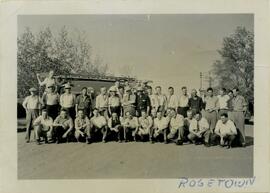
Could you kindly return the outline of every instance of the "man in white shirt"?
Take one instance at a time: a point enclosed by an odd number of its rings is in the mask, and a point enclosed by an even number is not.
[[[174,109],[177,113],[178,105],[178,98],[174,93],[174,89],[173,87],[169,87],[168,89],[167,104],[166,108],[169,109]]]
[[[156,90],[156,94],[158,105],[157,104],[158,108],[157,111],[158,111],[162,112],[162,116],[164,116],[166,111],[167,98],[166,97],[162,92],[161,86],[158,86],[154,89]]]
[[[188,139],[189,129],[191,122],[193,119],[193,113],[191,109],[190,108],[187,112],[187,117],[184,118],[184,142],[188,142],[189,141]]]
[[[154,110],[157,111],[159,106],[158,102],[157,95],[152,92],[152,88],[150,85],[147,89],[147,93],[149,98],[150,98],[150,105],[151,107],[150,112],[152,109],[156,109]]]
[[[96,97],[96,107],[101,115],[105,117],[107,120],[108,116],[108,110],[109,96],[108,96],[106,87],[102,87],[100,90],[100,94]]]
[[[227,148],[231,148],[232,143],[235,138],[237,134],[237,131],[235,125],[232,121],[228,119],[228,115],[227,113],[223,113],[221,116],[220,120],[218,120],[215,130],[215,134],[217,134],[220,138],[220,145],[223,146],[227,145]]]
[[[65,83],[65,93],[60,96],[60,104],[62,108],[66,109],[69,116],[74,120],[76,116],[75,106],[76,102],[76,98],[74,94],[71,93],[71,86],[68,82],[66,85]]]
[[[163,139],[165,144],[167,144],[168,143],[167,138],[167,134],[170,120],[169,117],[165,117],[161,114],[163,113],[159,111],[157,112],[157,116],[154,120],[153,132],[153,136],[152,136],[154,140],[158,140],[163,134]]]
[[[173,108],[171,108],[169,116],[170,116],[169,131],[170,131],[167,137],[168,139],[172,140],[177,135],[176,143],[177,145],[181,145],[183,144],[184,136],[184,117],[181,115],[176,113],[176,110]]]
[[[42,109],[42,115],[41,115],[34,120],[33,124],[36,136],[36,142],[39,146],[40,142],[40,137],[43,137],[45,143],[48,143],[48,138],[52,138],[53,124],[53,120],[52,118],[48,116],[47,111],[46,109]]]
[[[136,134],[138,131],[139,125],[137,117],[132,116],[130,112],[128,110],[125,115],[124,119],[121,120],[121,123],[124,129],[124,139],[126,143],[129,139],[130,133],[133,138],[135,142],[136,140]]]
[[[38,117],[39,113],[39,109],[41,104],[39,96],[37,94],[37,89],[35,88],[30,88],[29,90],[31,94],[31,95],[26,97],[22,104],[26,112],[26,135],[25,137],[26,143],[29,143],[30,141],[32,124],[34,120]]]
[[[179,100],[179,107],[177,112],[185,117],[187,117],[187,112],[189,109],[189,95],[187,93],[187,88],[188,87],[184,86],[182,88],[182,95],[180,95]]]
[[[219,95],[216,97],[218,97],[219,105],[219,110],[218,115],[220,119],[221,115],[221,114],[228,113],[228,102],[230,99],[229,95],[226,94],[226,90],[225,88],[221,88],[219,91]]]
[[[77,140],[78,143],[81,139],[82,138],[84,138],[87,144],[90,144],[91,142],[90,124],[90,122],[87,116],[85,115],[84,110],[85,109],[79,109],[77,112],[77,116],[74,122],[75,126],[75,137]]]
[[[96,107],[93,111],[93,116],[90,120],[91,127],[90,128],[91,136],[98,138],[101,133],[102,137],[102,142],[105,143],[106,143],[106,141],[108,129],[107,121],[105,117],[99,114],[99,112],[97,108]]]
[[[189,140],[193,142],[196,145],[200,144],[201,140],[205,140],[204,141],[206,147],[210,147],[209,139],[210,137],[210,132],[209,125],[206,119],[203,117],[202,116],[200,112],[198,112],[194,115],[194,119],[193,119],[190,124],[189,131],[190,132],[188,136]]]
[[[139,129],[137,133],[141,138],[143,141],[147,135],[149,138],[150,143],[151,141],[150,132],[153,125],[153,119],[149,116],[147,114],[145,110],[142,110],[141,113],[141,117],[139,119]]]

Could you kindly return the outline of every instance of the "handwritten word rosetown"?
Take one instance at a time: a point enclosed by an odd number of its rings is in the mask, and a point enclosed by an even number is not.
[[[238,178],[240,179],[234,178],[219,178],[203,179],[198,179],[182,177],[179,179],[178,188],[210,188],[214,187],[225,188],[244,188],[251,187],[255,182],[255,177],[249,178]]]

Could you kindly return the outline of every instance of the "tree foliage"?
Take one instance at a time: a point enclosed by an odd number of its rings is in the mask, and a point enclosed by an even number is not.
[[[234,34],[233,34],[228,37],[224,37],[222,47],[218,52],[222,58],[214,63],[213,70],[215,77],[218,82],[218,86],[233,89],[231,88],[238,87],[241,93],[249,100],[253,101],[254,97],[254,34],[243,27],[237,27]]]
[[[56,74],[66,75],[74,73],[87,74],[89,75],[102,76],[106,75],[108,67],[104,65],[102,59],[98,56],[92,56],[92,48],[87,39],[85,34],[80,32],[76,32],[76,36],[71,36],[71,32],[64,26],[56,35],[53,35],[49,27],[48,27],[35,34],[28,28],[18,37],[17,42],[18,49],[17,54],[18,80],[18,97],[24,97],[29,94],[28,89],[33,86],[38,87],[38,82],[36,77],[36,73],[45,73],[52,69],[54,70]]]

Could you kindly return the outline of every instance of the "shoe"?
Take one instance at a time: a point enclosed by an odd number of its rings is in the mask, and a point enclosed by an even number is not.
[[[86,141],[87,144],[91,144],[91,139],[89,138],[87,138]]]
[[[183,141],[181,140],[177,140],[176,145],[183,145]]]
[[[246,146],[246,144],[244,143],[242,143],[242,147],[245,148]]]
[[[202,143],[198,142],[193,143],[196,145],[200,145]]]
[[[168,141],[166,140],[165,139],[164,144],[168,144]]]
[[[104,143],[108,142],[104,139],[101,141]]]
[[[40,145],[40,143],[37,139],[36,144],[39,145]]]
[[[119,140],[118,143],[122,143],[122,140]]]
[[[48,144],[48,140],[45,140],[44,143],[47,144]]]
[[[26,140],[26,143],[30,143],[30,140]]]
[[[129,141],[126,139],[123,141],[126,143]]]
[[[227,148],[225,149],[229,149],[233,148],[229,145],[225,147]]]
[[[205,143],[204,145],[205,147],[209,147],[212,146],[208,143]]]
[[[56,140],[56,144],[60,144],[60,141],[58,140]]]

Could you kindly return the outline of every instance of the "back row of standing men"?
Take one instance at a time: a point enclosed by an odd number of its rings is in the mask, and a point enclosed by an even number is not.
[[[207,89],[207,96],[203,99],[197,95],[197,92],[194,88],[191,92],[191,96],[188,95],[186,86],[181,88],[182,92],[182,96],[175,96],[173,87],[168,87],[168,95],[163,94],[160,86],[155,87],[154,92],[152,87],[144,87],[132,88],[128,85],[122,87],[117,80],[114,86],[111,87],[108,92],[106,88],[102,87],[98,96],[94,97],[87,94],[87,88],[82,88],[81,94],[76,97],[75,95],[71,93],[71,87],[69,83],[64,85],[65,92],[61,95],[57,92],[56,85],[53,75],[53,71],[51,71],[48,77],[42,82],[38,75],[38,79],[40,86],[46,86],[46,89],[41,99],[35,94],[37,90],[33,88],[30,89],[31,95],[24,100],[23,105],[27,113],[27,128],[26,141],[29,142],[30,138],[30,131],[33,121],[38,117],[39,107],[40,103],[45,108],[48,115],[50,117],[54,120],[58,118],[59,112],[60,109],[64,109],[73,121],[78,115],[80,111],[89,118],[93,116],[93,105],[97,112],[107,120],[115,114],[119,117],[126,117],[127,114],[133,117],[141,117],[142,114],[150,115],[158,112],[163,117],[169,116],[171,111],[175,112],[183,117],[187,117],[187,112],[191,111],[195,116],[199,111],[207,121],[210,127],[210,131],[214,131],[217,122],[220,117],[225,114],[228,115],[228,118],[233,121],[240,132],[240,139],[243,146],[245,145],[245,137],[244,114],[247,109],[247,104],[244,98],[239,94],[239,90],[236,88],[227,92],[224,88],[220,89],[218,96],[214,96],[212,87]]]

